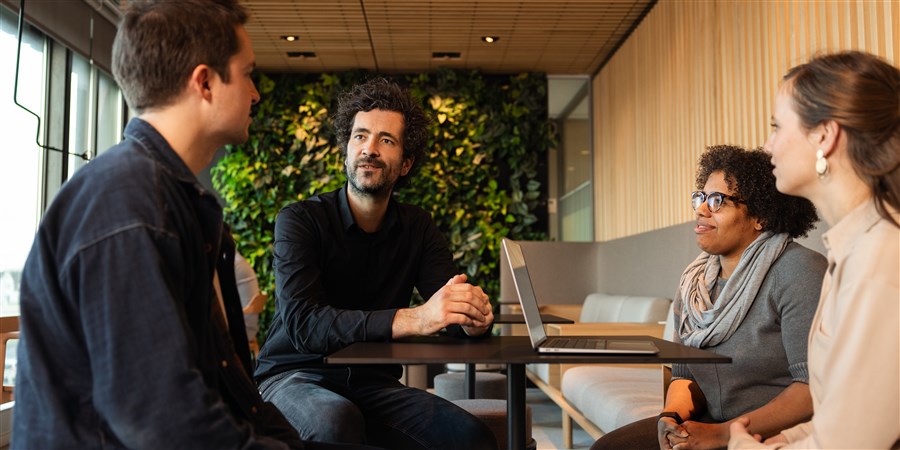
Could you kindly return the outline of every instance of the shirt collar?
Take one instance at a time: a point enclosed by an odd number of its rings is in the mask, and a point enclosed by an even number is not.
[[[347,197],[347,186],[346,184],[339,190],[338,199],[338,207],[341,221],[344,231],[349,231],[350,227],[355,225],[355,220],[352,215]]]
[[[347,197],[347,183],[340,190],[338,196],[338,208],[343,231],[349,231],[353,228],[359,229],[352,214]],[[389,231],[394,227],[401,225],[402,221],[400,219],[396,202],[392,195],[390,198],[384,225],[377,234]]]
[[[868,199],[858,206],[822,235],[822,239],[825,247],[829,253],[834,254],[835,260],[839,260],[850,251],[851,246],[859,237],[867,232],[883,219],[879,214],[872,199]]]
[[[124,131],[124,135],[141,143],[142,147],[147,150],[149,155],[154,159],[163,164],[179,180],[189,184],[194,185],[196,189],[202,193],[207,193],[206,189],[201,186],[196,177],[190,170],[186,164],[165,139],[152,125],[140,118],[132,118],[128,123]]]

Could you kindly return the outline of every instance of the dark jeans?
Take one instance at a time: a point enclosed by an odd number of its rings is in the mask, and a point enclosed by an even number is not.
[[[304,441],[303,444],[303,450],[386,450],[379,447],[376,447],[358,444],[347,444],[327,443]]]
[[[647,419],[640,420],[616,429],[606,434],[599,439],[591,446],[591,450],[619,450],[623,449],[640,450],[659,450],[658,435],[658,418],[655,416]]]
[[[347,367],[348,368],[302,369],[277,374],[259,384],[262,397],[276,406],[299,432],[302,439],[322,442],[367,443],[393,449],[497,449],[497,444],[492,432],[482,421],[451,402],[420,389],[406,387],[387,373],[371,369]]]

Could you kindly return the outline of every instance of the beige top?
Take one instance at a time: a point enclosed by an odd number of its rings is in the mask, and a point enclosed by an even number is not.
[[[819,305],[810,330],[808,362],[814,416],[810,421],[781,432],[790,443],[767,446],[755,441],[748,433],[732,436],[728,449],[765,448],[824,448],[877,449],[896,448],[900,440],[900,229],[879,216],[872,202],[865,202],[823,235],[829,266],[824,279]]]

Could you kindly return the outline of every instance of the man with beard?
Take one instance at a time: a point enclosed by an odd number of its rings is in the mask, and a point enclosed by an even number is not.
[[[362,366],[323,365],[322,357],[357,341],[381,341],[446,332],[471,337],[488,336],[494,318],[488,298],[480,288],[467,283],[466,275],[457,275],[447,243],[426,211],[416,206],[398,203],[392,197],[393,188],[405,185],[417,162],[422,161],[430,124],[418,101],[396,84],[380,78],[358,85],[342,96],[334,121],[348,180],[346,187],[286,206],[277,216],[275,234],[276,311],[255,373],[263,398],[275,404],[305,439],[354,443],[368,442],[389,448],[478,449],[497,448],[493,434],[480,420],[450,402],[425,391],[404,386],[398,381],[403,369],[398,365]],[[428,301],[417,307],[408,307],[414,287]]]

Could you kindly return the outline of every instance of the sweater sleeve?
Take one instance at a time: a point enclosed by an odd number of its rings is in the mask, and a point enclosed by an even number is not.
[[[680,323],[682,304],[683,300],[681,296],[681,289],[679,288],[676,293],[673,302],[673,316],[675,329],[673,335],[673,342],[683,345],[678,328],[678,324]],[[691,381],[695,381],[691,373],[688,365],[683,363],[672,363],[672,379],[686,379]]]
[[[781,324],[781,337],[793,381],[809,384],[808,361],[808,339],[810,327],[818,304],[822,281],[828,263],[821,254],[804,248],[794,242],[778,261],[778,270],[773,271],[776,278],[776,291],[771,298],[775,303]]]

